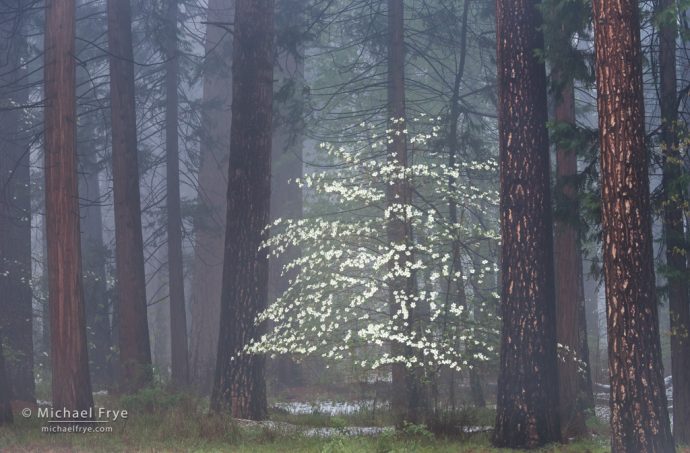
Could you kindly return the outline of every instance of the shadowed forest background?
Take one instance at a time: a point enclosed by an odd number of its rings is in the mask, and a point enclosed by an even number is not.
[[[690,443],[690,210],[688,206],[690,123],[690,3],[679,0],[0,0],[0,449],[11,451],[195,451],[442,452],[502,450],[652,452],[684,451]],[[128,410],[128,419],[100,420],[94,415],[39,417],[41,408],[79,411],[100,408]],[[79,434],[41,430],[47,426],[99,427],[99,421],[110,431]]]

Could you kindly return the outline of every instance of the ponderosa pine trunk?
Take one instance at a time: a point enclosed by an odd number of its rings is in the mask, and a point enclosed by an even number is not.
[[[690,445],[690,290],[688,283],[687,246],[684,227],[684,209],[687,199],[684,175],[683,159],[679,147],[678,132],[678,100],[676,70],[676,41],[677,35],[676,18],[675,14],[660,24],[659,41],[660,102],[662,127],[661,144],[663,155],[663,175],[662,182],[664,193],[663,210],[664,235],[666,255],[669,307],[670,313],[672,377],[673,381],[673,434],[676,444]],[[660,0],[657,6],[659,13],[675,7],[675,2],[671,0]]]
[[[191,303],[190,370],[192,383],[196,391],[203,395],[211,393],[217,352],[222,280],[224,240],[225,228],[228,163],[230,147],[231,102],[232,70],[232,36],[221,25],[232,23],[234,12],[234,0],[209,0],[208,11],[205,50],[201,147],[201,160],[199,172],[199,193],[198,198],[201,214],[195,218],[195,252],[193,270]]]
[[[274,4],[273,0],[236,0],[233,52],[233,93],[231,139],[227,200],[227,216],[218,354],[211,404],[214,411],[229,411],[235,418],[264,419],[267,415],[265,375],[265,357],[244,352],[244,348],[263,334],[264,326],[255,324],[255,317],[266,308],[268,293],[268,258],[265,250],[260,250],[260,246],[265,239],[270,210],[273,74]]]
[[[502,235],[501,268],[501,299],[502,333],[497,394],[497,415],[493,442],[497,447],[532,448],[560,439],[558,395],[553,244],[550,184],[549,147],[547,128],[546,78],[544,64],[534,53],[543,47],[543,38],[539,28],[541,20],[537,0],[497,0],[497,26],[498,104],[500,159],[500,216]]]
[[[75,35],[75,0],[48,0],[46,4],[45,47],[45,111],[44,115],[45,131],[45,173],[47,260],[49,279],[49,292],[53,407],[71,410],[87,410],[93,406],[87,351],[85,314],[82,284],[76,142]]]
[[[388,143],[387,154],[389,160],[399,167],[404,168],[408,166],[407,140],[404,132],[406,128],[405,83],[404,2],[400,0],[388,0],[388,70],[387,128],[393,132],[389,136],[392,140]],[[391,408],[396,426],[401,427],[406,423],[418,423],[425,418],[427,412],[417,371],[409,369],[405,363],[392,363]],[[390,312],[397,331],[409,338],[414,325],[414,311],[408,307],[409,316],[403,320],[401,304],[416,291],[414,277],[406,277],[394,269],[407,269],[412,258],[404,253],[399,253],[397,258],[390,261],[389,268],[392,275],[389,284]],[[387,226],[387,239],[391,245],[411,247],[412,231],[410,222],[397,210],[392,214]],[[405,206],[411,203],[411,192],[407,179],[398,179],[388,187],[387,200],[388,206]],[[391,344],[391,356],[411,358],[413,351],[407,346],[394,340]]]
[[[189,384],[189,372],[187,344],[187,332],[182,245],[182,226],[180,196],[178,119],[178,88],[179,58],[177,32],[178,14],[178,0],[167,0],[166,33],[166,78],[165,82],[166,92],[166,157],[167,217],[168,259],[171,343],[171,376],[173,387],[184,388]]]
[[[116,262],[118,299],[117,308],[119,359],[119,389],[125,392],[133,392],[152,383],[151,352],[147,316],[147,306],[138,161],[133,54],[131,23],[131,9],[129,0],[108,0],[108,41],[110,57],[110,72],[114,210],[115,218]]]
[[[5,300],[0,319],[0,329],[7,354],[5,362],[7,379],[14,399],[26,402],[35,402],[35,388],[33,371],[34,357],[32,332],[31,243],[31,215],[29,150],[32,139],[25,125],[24,111],[20,106],[26,105],[28,98],[28,85],[24,78],[27,74],[20,63],[28,47],[24,34],[23,19],[17,11],[15,18],[8,12],[0,27],[0,103],[8,107],[0,109],[0,226],[0,293]]]
[[[614,453],[630,452],[674,452],[674,446],[670,428],[663,377],[653,256],[647,148],[645,144],[642,63],[638,2],[631,0],[593,0],[596,63],[597,101],[599,119],[604,276],[606,287],[611,419],[611,448]]]
[[[568,219],[558,219],[555,223],[554,242],[557,333],[557,340],[560,346],[559,375],[559,401],[562,435],[564,439],[584,436],[587,432],[586,420],[587,395],[581,393],[587,385],[581,381],[586,379],[586,370],[581,369],[583,365],[588,367],[588,363],[583,360],[587,348],[586,329],[582,329],[586,322],[584,308],[584,286],[582,257],[577,227]],[[569,213],[576,215],[579,211],[577,188],[574,180],[577,176],[577,155],[575,150],[559,145],[556,150],[557,190]],[[558,80],[562,86],[556,102],[554,121],[575,127],[575,102],[573,80]]]

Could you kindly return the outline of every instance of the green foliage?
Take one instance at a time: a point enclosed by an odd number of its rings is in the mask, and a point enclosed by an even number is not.
[[[538,52],[550,65],[561,73],[566,74],[573,79],[590,85],[594,82],[595,76],[593,70],[593,55],[591,50],[582,50],[577,44],[580,40],[592,40],[590,25],[592,8],[590,0],[545,0],[539,5],[543,16],[542,30],[544,34],[545,48]],[[558,93],[560,89],[558,77],[551,80],[553,93]]]
[[[123,396],[120,400],[121,406],[132,413],[158,413],[171,410],[171,409],[183,407],[190,409],[194,408],[194,400],[188,395],[180,393],[170,392],[160,387],[148,387],[130,395]]]

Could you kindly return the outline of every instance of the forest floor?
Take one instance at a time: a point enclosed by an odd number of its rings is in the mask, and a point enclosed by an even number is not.
[[[217,415],[209,415],[203,401],[182,395],[150,390],[131,396],[120,398],[99,395],[95,406],[111,409],[127,408],[129,417],[104,424],[111,432],[89,433],[44,433],[41,428],[48,424],[48,419],[34,416],[24,418],[20,409],[16,410],[14,426],[0,428],[0,451],[21,452],[39,451],[60,452],[228,452],[249,453],[278,452],[353,453],[422,452],[434,453],[507,452],[490,447],[490,432],[482,428],[493,422],[492,410],[468,412],[452,422],[464,425],[455,435],[436,436],[424,427],[412,425],[400,432],[391,429],[387,413],[382,409],[377,412],[356,409],[356,405],[346,403],[322,402],[310,405],[274,404],[268,422],[259,423],[232,419]],[[609,451],[607,426],[592,416],[592,438],[565,445],[554,445],[543,448],[538,452],[596,453]]]

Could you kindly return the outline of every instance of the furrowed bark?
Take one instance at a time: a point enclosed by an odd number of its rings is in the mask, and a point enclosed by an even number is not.
[[[45,52],[45,173],[47,253],[48,260],[53,407],[75,410],[87,410],[93,406],[88,364],[82,279],[78,193],[77,182],[75,70],[75,0],[49,0],[46,4]]]
[[[613,452],[673,452],[674,448],[669,422],[663,377],[658,320],[658,312],[653,261],[647,150],[645,145],[642,61],[638,4],[632,0],[593,0],[593,6],[596,56],[597,104],[599,119],[604,274],[606,287],[609,366],[611,393],[611,447]]]
[[[270,211],[273,75],[273,22],[274,4],[272,0],[236,0],[234,41],[232,125],[227,198],[228,202],[218,354],[211,404],[214,411],[228,411],[235,417],[259,420],[267,417],[264,357],[245,353],[244,348],[263,334],[264,326],[255,324],[255,317],[266,308],[268,293],[268,258],[265,250],[260,250],[260,245],[266,237]]]
[[[499,145],[500,149],[500,216],[502,233],[501,296],[502,333],[497,396],[497,415],[493,442],[497,447],[532,448],[561,439],[558,404],[553,244],[550,184],[549,149],[547,129],[546,77],[544,65],[535,54],[535,50],[543,48],[543,38],[539,30],[540,18],[536,0],[497,0]]]

